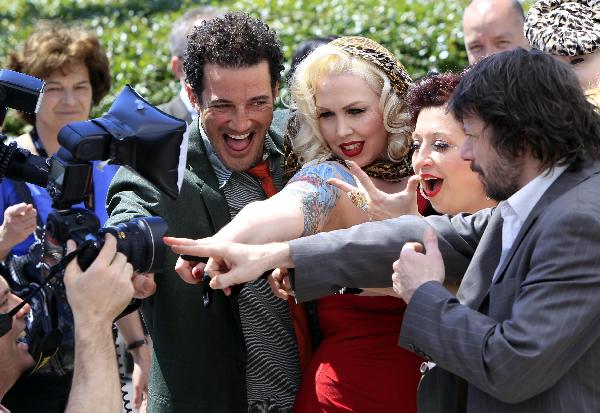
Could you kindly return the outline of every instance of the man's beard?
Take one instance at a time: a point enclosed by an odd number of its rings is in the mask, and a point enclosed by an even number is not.
[[[519,190],[519,177],[521,173],[521,164],[517,161],[512,160],[505,163],[495,162],[490,169],[494,173],[489,175],[485,174],[481,167],[471,162],[471,169],[477,173],[478,177],[482,184],[487,197],[493,200],[502,201],[507,199]]]

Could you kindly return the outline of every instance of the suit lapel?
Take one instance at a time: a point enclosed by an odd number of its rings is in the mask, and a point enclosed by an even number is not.
[[[495,270],[498,264],[501,253],[502,229],[502,219],[499,208],[495,208],[492,217],[481,239],[469,266],[460,285],[457,296],[461,303],[475,309],[477,309],[485,297],[489,288]]]
[[[587,179],[592,175],[599,172],[597,164],[587,163],[582,171],[576,172],[571,172],[567,170],[561,174],[542,196],[534,207],[521,228],[500,267],[495,282],[496,284],[502,280],[507,268],[524,238],[530,229],[544,209],[559,197],[583,181]]]
[[[480,242],[469,267],[466,272],[456,297],[465,305],[478,310],[488,293],[494,273],[499,261],[501,253],[502,231],[502,220],[499,208],[496,208],[491,221]],[[551,204],[554,200],[593,175],[600,172],[600,162],[586,162],[582,171],[576,172],[566,171],[553,183],[539,200],[526,220],[498,271],[498,276],[495,282],[501,281],[504,274],[525,236],[547,205]]]
[[[193,177],[194,184],[198,185],[201,189],[201,195],[207,209],[215,232],[216,232],[228,223],[231,219],[225,196],[219,188],[217,178],[207,156],[199,126],[199,121],[197,117],[188,129],[190,134],[189,138],[190,146],[189,154],[193,154],[188,159],[190,169],[194,172]]]

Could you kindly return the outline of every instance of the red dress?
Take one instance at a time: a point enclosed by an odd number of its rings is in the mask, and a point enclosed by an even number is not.
[[[414,354],[397,346],[405,305],[401,299],[387,296],[362,296],[346,294],[329,296],[318,300],[317,310],[323,339],[303,376],[303,380],[297,397],[294,412],[299,413],[324,412],[358,412],[363,413],[416,412],[416,392],[420,374],[419,368],[422,360]]]

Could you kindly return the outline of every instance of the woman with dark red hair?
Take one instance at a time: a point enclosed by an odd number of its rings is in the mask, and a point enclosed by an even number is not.
[[[461,74],[449,73],[431,74],[410,86],[406,98],[414,130],[412,134],[412,164],[415,174],[420,178],[419,191],[422,196],[429,201],[434,210],[425,212],[455,215],[462,212],[472,213],[482,209],[496,205],[495,201],[486,197],[482,184],[468,162],[461,159],[460,150],[465,140],[462,124],[447,111],[447,104],[450,96],[461,79]],[[367,211],[372,220],[379,220],[399,216],[414,210],[416,193],[412,197],[404,191],[396,194],[390,194],[380,191],[370,184],[367,175],[355,164],[351,164],[350,169],[362,186],[360,190],[365,196],[368,203]],[[330,183],[346,191],[355,192],[359,189],[333,178]],[[455,290],[461,280],[446,280],[448,289]],[[418,209],[423,212],[423,208]]]

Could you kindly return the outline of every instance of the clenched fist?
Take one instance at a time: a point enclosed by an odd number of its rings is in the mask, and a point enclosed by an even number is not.
[[[4,259],[8,253],[13,247],[26,239],[29,235],[33,233],[37,225],[37,212],[33,205],[24,203],[9,206],[4,212],[4,219],[0,229],[0,249],[5,252],[1,258]]]

